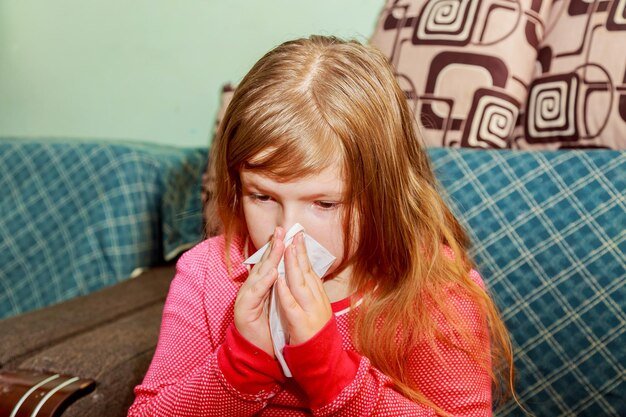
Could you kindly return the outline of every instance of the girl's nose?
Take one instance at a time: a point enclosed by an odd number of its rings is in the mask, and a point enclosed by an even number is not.
[[[287,208],[283,208],[282,216],[277,223],[280,226],[284,228],[286,233],[294,224],[298,223],[298,215],[295,209]]]

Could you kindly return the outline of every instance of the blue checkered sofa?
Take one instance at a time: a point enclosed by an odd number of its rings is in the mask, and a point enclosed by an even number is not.
[[[135,270],[152,266],[174,258],[176,254],[199,241],[202,230],[198,179],[206,164],[206,151],[199,149],[181,149],[163,146],[150,146],[128,143],[84,142],[73,140],[32,140],[3,138],[0,142],[0,319],[47,306],[112,285],[128,278]]]
[[[517,372],[517,394],[525,408],[536,416],[626,416],[626,154],[622,151],[596,150],[552,152],[454,149],[433,149],[430,154],[449,201],[470,233],[473,243],[473,255],[484,278],[499,306],[513,339]],[[523,412],[512,400],[496,411],[496,415],[524,416]]]
[[[0,214],[0,307],[5,314],[17,314],[53,301],[58,304],[1,321],[0,369],[30,369],[69,373],[97,380],[96,390],[69,406],[62,416],[123,416],[133,399],[132,387],[142,379],[156,344],[162,304],[174,266],[154,268],[132,280],[125,280],[134,268],[150,266],[200,238],[200,174],[204,168],[206,150],[180,150],[104,144],[20,144],[0,142]],[[624,151],[595,150],[542,152],[445,148],[429,150],[443,192],[473,239],[472,253],[514,339],[517,391],[520,402],[534,416],[626,416],[626,163]],[[495,410],[497,416],[523,416],[527,414],[512,400]],[[102,249],[103,259],[89,252],[93,246]],[[79,260],[76,270],[65,264],[71,259]],[[89,295],[58,303],[62,299],[85,293]],[[16,185],[6,186],[7,175]]]

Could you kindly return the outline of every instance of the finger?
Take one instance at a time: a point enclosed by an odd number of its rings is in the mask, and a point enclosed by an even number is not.
[[[285,271],[287,279],[287,283],[289,287],[292,292],[298,289],[297,287],[306,287],[306,281],[302,270],[299,264],[295,243],[291,243],[286,249],[284,254],[285,256]]]
[[[272,268],[276,268],[278,265],[283,255],[284,249],[284,229],[277,227],[270,241],[270,244],[268,248],[263,254],[260,261],[252,268],[251,273],[257,273],[264,275]]]
[[[281,240],[281,241],[284,240],[285,236],[285,229],[279,226],[276,226],[274,232],[274,234],[275,238]]]
[[[296,247],[296,252],[298,264],[302,272],[307,285],[309,286],[311,291],[318,297],[323,290],[323,287],[321,279],[314,271],[309,258],[305,243],[304,234],[302,232],[297,234],[294,240],[294,243]]]
[[[285,315],[286,323],[301,323],[305,320],[304,312],[291,291],[284,277],[279,277],[276,284],[277,285],[278,301]]]
[[[245,305],[248,309],[255,310],[263,307],[269,295],[271,287],[275,282],[278,276],[276,268],[272,268],[268,273],[263,276],[258,280],[250,285],[245,294],[243,295],[245,299],[243,300]]]
[[[285,247],[284,242],[284,237],[285,231],[280,227],[276,227],[273,237],[272,244],[269,251],[269,259],[271,263],[277,266],[283,256],[284,251]]]
[[[287,282],[289,288],[294,298],[304,311],[308,311],[315,307],[321,298],[321,296],[318,290],[310,285],[302,270],[300,269],[296,247],[294,245],[290,245],[285,252],[285,263]]]
[[[294,239],[294,244],[296,248],[296,252],[300,269],[305,273],[312,272],[312,269],[308,255],[304,239],[304,235],[303,232],[299,232]]]

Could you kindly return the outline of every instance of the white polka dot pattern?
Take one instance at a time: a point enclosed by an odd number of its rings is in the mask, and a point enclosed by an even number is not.
[[[227,331],[233,321],[233,306],[238,289],[247,276],[247,270],[243,265],[242,242],[236,239],[231,250],[233,277],[229,277],[223,260],[224,238],[220,236],[201,243],[180,258],[165,306],[157,350],[143,383],[135,388],[136,399],[129,411],[128,416],[261,416],[265,417],[316,416],[435,416],[434,410],[410,401],[392,388],[391,380],[371,365],[368,359],[350,351],[346,357],[357,358],[358,367],[355,377],[329,402],[311,411],[306,391],[292,379],[278,378],[271,380],[272,368],[262,363],[263,370],[245,369],[251,375],[258,375],[259,379],[237,389],[238,375],[229,373],[237,372],[237,363],[232,367],[225,366],[225,352],[219,353],[220,349],[239,349],[246,344],[226,342]],[[488,374],[464,353],[442,346],[437,354],[425,345],[416,347],[410,355],[410,372],[423,392],[435,403],[455,416],[491,416],[491,386]],[[467,320],[471,330],[482,336],[485,349],[489,349],[487,331],[475,306],[458,296],[452,301]],[[336,316],[336,327],[333,331],[341,337],[344,351],[353,350],[348,324],[349,313]],[[326,382],[329,387],[337,388],[332,373]],[[249,360],[259,352],[241,352]],[[471,277],[478,282],[483,282],[474,271]],[[261,361],[268,359],[258,355]],[[250,393],[251,386],[257,391]]]

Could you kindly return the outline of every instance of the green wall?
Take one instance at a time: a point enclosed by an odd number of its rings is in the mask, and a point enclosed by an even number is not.
[[[384,1],[378,0],[318,0],[312,1],[264,0],[132,0],[0,0],[0,137],[68,137],[90,139],[128,140],[185,146],[207,146],[212,131],[222,83],[237,82],[263,53],[284,40],[316,33],[353,37],[365,42],[371,34]]]

